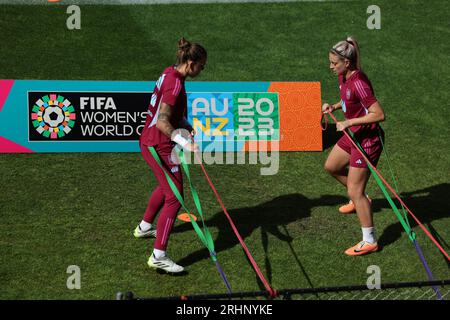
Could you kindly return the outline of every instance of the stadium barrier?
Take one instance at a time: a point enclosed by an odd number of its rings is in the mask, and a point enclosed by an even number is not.
[[[405,282],[381,284],[379,289],[371,289],[366,285],[341,286],[337,287],[304,288],[282,289],[278,290],[275,299],[296,300],[436,300],[436,295],[432,287],[439,286],[442,293],[442,300],[449,300],[450,296],[450,279],[444,280],[413,282]],[[267,291],[235,292],[232,294],[208,294],[188,295],[161,297],[142,297],[136,296],[132,291],[126,292],[118,292],[116,296],[116,300],[195,300],[226,299],[230,300],[235,299],[252,299],[271,298]]]

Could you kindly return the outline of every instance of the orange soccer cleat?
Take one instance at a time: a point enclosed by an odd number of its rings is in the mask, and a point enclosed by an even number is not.
[[[368,254],[374,252],[378,250],[378,246],[377,243],[370,243],[366,241],[361,241],[356,245],[346,250],[345,253],[346,254],[350,256],[356,256]]]
[[[339,212],[343,214],[349,214],[357,212],[354,204],[352,200],[351,199],[348,203],[343,205],[338,208]],[[372,203],[372,199],[367,195],[366,196],[370,203]]]

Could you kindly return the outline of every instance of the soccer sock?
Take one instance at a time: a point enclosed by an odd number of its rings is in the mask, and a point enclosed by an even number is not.
[[[142,220],[139,226],[141,227],[139,228],[143,231],[147,231],[151,229],[150,228],[152,227],[152,224],[147,222],[143,220]]]
[[[156,259],[159,259],[165,256],[166,256],[166,251],[161,250],[157,249],[155,249],[154,248],[153,253]]]
[[[374,227],[365,228],[363,227],[362,226],[363,240],[364,241],[371,243],[375,243],[376,242],[375,235],[375,231]]]

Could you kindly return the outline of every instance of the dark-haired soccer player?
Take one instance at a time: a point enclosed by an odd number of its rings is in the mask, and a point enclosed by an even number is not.
[[[171,176],[179,192],[183,196],[183,183],[181,170],[179,165],[175,163],[171,157],[172,150],[176,144],[189,151],[198,151],[198,146],[187,138],[183,137],[176,129],[183,128],[193,132],[192,126],[186,121],[187,99],[185,88],[185,78],[190,77],[195,77],[201,73],[205,66],[207,58],[207,52],[201,45],[187,41],[183,38],[178,42],[177,63],[164,70],[155,86],[151,100],[145,125],[140,140],[141,152],[145,160],[151,168],[158,182],[158,186],[154,190],[151,196],[142,221],[134,231],[134,236],[139,238],[151,236],[156,237],[153,251],[147,263],[150,267],[162,269],[174,273],[181,272],[185,269],[173,262],[166,254],[166,250],[173,225],[181,205],[175,196],[168,183],[164,173],[149,151],[149,145],[154,147],[165,169]],[[161,211],[156,229],[152,224],[159,211]]]

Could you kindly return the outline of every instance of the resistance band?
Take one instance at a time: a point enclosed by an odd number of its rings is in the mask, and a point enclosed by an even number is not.
[[[271,297],[277,297],[277,291],[270,286],[261,271],[259,267],[252,256],[245,243],[238,231],[235,225],[223,203],[218,193],[203,164],[197,153],[195,153],[196,158],[198,163],[200,163],[201,168],[206,178],[218,201],[232,228],[232,229],[239,241],[254,269],[257,275]],[[193,136],[191,141],[195,142]]]
[[[179,155],[181,161],[181,165],[189,183],[191,192],[194,202],[203,224],[203,232],[190,213],[191,211],[187,207],[182,196],[181,195],[171,177],[163,166],[161,161],[154,147],[149,147],[150,152],[164,173],[168,183],[172,191],[188,215],[196,233],[209,252],[211,258],[215,264],[226,286],[230,295],[232,293],[230,284],[218,261],[217,256],[211,234],[208,229],[204,221],[204,218],[200,200],[197,191],[192,182],[189,170],[184,154],[183,150],[180,150]]]

